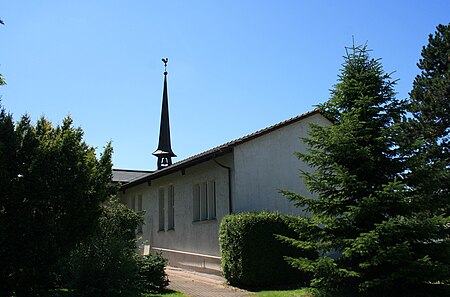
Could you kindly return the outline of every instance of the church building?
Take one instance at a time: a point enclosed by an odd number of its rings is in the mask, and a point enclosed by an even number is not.
[[[307,195],[308,191],[300,176],[300,170],[309,170],[308,166],[297,159],[294,152],[306,152],[306,145],[300,138],[308,136],[310,124],[329,125],[329,121],[316,110],[310,111],[221,145],[178,162],[172,162],[172,158],[176,156],[171,147],[169,116],[167,73],[165,68],[159,141],[158,148],[152,153],[157,159],[157,170],[153,171],[121,170],[113,169],[113,182],[121,182],[121,187],[118,194],[121,201],[135,211],[145,210],[144,224],[136,230],[143,239],[143,253],[160,251],[169,261],[169,265],[220,274],[221,262],[218,234],[220,222],[225,215],[242,212],[275,211],[292,215],[302,215],[302,210],[296,207],[279,193],[279,189],[288,190]],[[167,67],[167,59],[162,60]]]

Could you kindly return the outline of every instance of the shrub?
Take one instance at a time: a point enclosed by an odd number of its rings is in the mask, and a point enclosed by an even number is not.
[[[139,256],[135,251],[135,235],[134,231],[137,226],[142,220],[141,216],[128,209],[126,206],[120,203],[116,199],[112,199],[103,205],[98,227],[92,236],[87,240],[81,243],[72,253],[64,267],[66,284],[69,288],[74,290],[78,296],[123,296],[124,292],[133,291],[137,290],[136,282],[139,274]]]
[[[160,253],[153,255],[143,256],[139,257],[139,289],[142,293],[160,291],[169,285],[169,281],[167,275],[165,272],[165,268],[167,261]]]
[[[80,246],[72,256],[70,260],[69,271],[67,282],[68,287],[74,290],[77,296],[89,297],[100,296],[121,296],[128,291],[135,291],[134,281],[138,276],[138,269],[137,260],[134,252],[124,245],[120,240],[114,239],[110,240],[96,240]]]
[[[302,284],[308,279],[308,275],[293,268],[284,260],[286,256],[298,255],[298,250],[278,239],[278,235],[286,237],[298,237],[298,231],[293,227],[295,222],[299,226],[303,219],[298,217],[288,216],[282,215],[278,213],[263,212],[261,213],[245,213],[229,215],[223,218],[220,228],[220,235],[219,235],[222,259],[222,268],[224,276],[230,284],[242,287],[254,288],[258,288],[292,284]]]
[[[142,214],[136,213],[114,199],[112,199],[103,205],[98,227],[96,231],[90,238],[79,245],[72,253],[67,262],[63,264],[64,285],[75,292],[76,296],[88,297],[101,296],[136,296],[140,293],[147,293],[151,291],[159,291],[168,285],[168,280],[165,271],[166,260],[160,255],[143,256],[136,253],[136,241],[135,230],[138,225],[142,223]]]

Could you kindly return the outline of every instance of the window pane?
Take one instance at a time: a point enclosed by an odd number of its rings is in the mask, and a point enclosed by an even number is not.
[[[140,193],[138,196],[138,202],[137,211],[142,211],[142,196]]]
[[[208,182],[208,194],[207,192],[208,198],[208,219],[215,219],[216,217],[216,198],[215,181],[212,181]]]
[[[137,210],[138,212],[142,211],[142,194],[139,194],[137,197]],[[137,233],[142,233],[142,224],[138,225],[137,229]]]
[[[160,188],[159,191],[159,230],[161,231],[165,229],[165,219],[164,212],[165,214],[164,203],[165,205],[164,196],[164,188]]]
[[[171,184],[168,188],[168,229],[174,229],[174,186],[172,185]]]
[[[205,220],[208,219],[208,215],[207,196],[207,184],[206,182],[201,184],[200,193],[200,218],[201,220]]]
[[[200,219],[200,188],[199,184],[195,184],[193,188],[193,221],[199,221]]]

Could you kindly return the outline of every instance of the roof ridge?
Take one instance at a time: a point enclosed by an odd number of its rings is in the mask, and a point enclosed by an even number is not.
[[[241,137],[222,144],[174,163],[170,166],[157,170],[133,180],[121,187],[124,189],[130,187],[135,183],[144,182],[152,177],[157,178],[180,170],[182,166],[186,168],[202,162],[213,154],[213,157],[224,154],[234,147],[248,141],[295,122],[317,113],[320,113],[319,108],[314,109],[291,118],[259,130]]]
[[[131,169],[115,168],[111,169],[115,171],[131,172],[145,172],[150,173],[155,171],[153,170],[147,170]]]

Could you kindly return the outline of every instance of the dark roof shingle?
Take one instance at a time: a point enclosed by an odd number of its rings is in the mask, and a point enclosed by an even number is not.
[[[124,184],[129,182],[135,179],[140,178],[153,172],[151,171],[138,170],[120,169],[113,169],[112,174],[113,172],[112,183],[116,183],[120,182]]]

